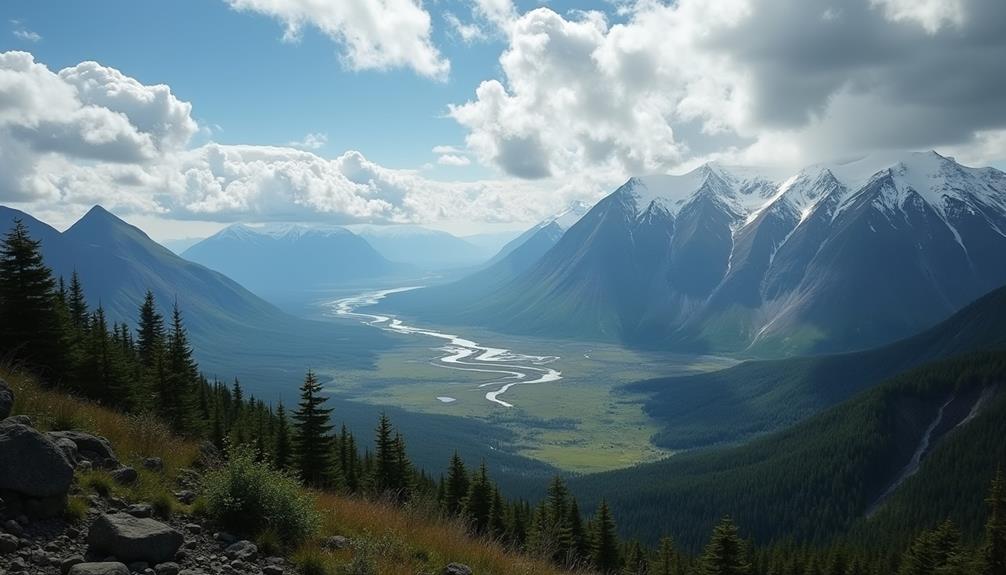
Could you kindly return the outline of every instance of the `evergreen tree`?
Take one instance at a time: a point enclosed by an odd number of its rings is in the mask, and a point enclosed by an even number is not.
[[[487,530],[492,537],[497,539],[503,537],[507,530],[506,521],[506,507],[501,494],[498,488],[494,486],[492,490],[492,497]]]
[[[398,495],[391,493],[400,487],[399,474],[399,446],[390,421],[386,414],[382,413],[379,419],[378,426],[375,430],[375,455],[373,479],[374,489],[378,495]]]
[[[27,228],[20,219],[16,219],[13,227],[0,243],[0,346],[15,358],[26,362],[52,380],[60,380],[68,373],[65,334],[56,309],[56,283],[49,268],[44,265],[40,242],[30,238]]]
[[[477,533],[487,533],[492,505],[492,486],[484,460],[479,469],[473,476],[470,482],[469,490],[464,503],[464,513],[470,522],[473,530]]]
[[[615,523],[606,500],[602,500],[593,521],[591,559],[595,568],[602,573],[612,573],[617,571],[620,565],[619,546]]]
[[[570,544],[570,551],[569,564],[573,566],[577,565],[590,556],[590,537],[584,526],[577,502],[575,498],[570,498],[566,524],[568,529]]]
[[[289,435],[289,426],[284,405],[280,403],[276,412],[275,453],[273,462],[276,468],[281,470],[285,469],[290,465],[292,452],[292,447]]]
[[[648,561],[641,545],[637,540],[629,543],[626,547],[625,559],[622,571],[623,575],[647,575],[648,571]]]
[[[684,571],[681,564],[681,560],[674,546],[673,540],[669,537],[663,537],[660,541],[656,559],[652,565],[650,571],[651,575],[681,575]]]
[[[1006,485],[1001,468],[999,468],[993,481],[986,500],[988,515],[985,527],[985,538],[982,553],[983,568],[982,575],[1006,575]]]
[[[458,452],[455,450],[451,459],[445,484],[443,505],[446,512],[451,515],[456,515],[461,511],[464,499],[468,493],[470,481],[467,469]]]
[[[176,302],[173,307],[172,316],[172,329],[168,338],[167,353],[167,369],[162,388],[158,390],[159,400],[169,424],[179,433],[186,432],[191,434],[199,430],[194,417],[195,405],[195,388],[199,381],[198,367],[193,359],[187,333],[184,327],[180,310]]]
[[[737,527],[728,516],[722,520],[714,529],[713,535],[700,560],[699,569],[699,575],[748,575],[752,573],[752,567],[747,558],[746,544],[739,538]]]
[[[141,307],[137,335],[138,352],[140,360],[144,367],[149,370],[154,370],[162,359],[163,347],[165,336],[163,318],[158,311],[153,293],[148,290],[145,295],[144,301]]]
[[[88,318],[88,308],[82,286],[80,282],[78,273],[74,271],[71,276],[71,280],[67,297],[67,303],[71,325],[77,330],[83,331],[87,328]]]
[[[295,432],[295,466],[304,484],[315,487],[321,487],[326,484],[330,467],[331,447],[331,438],[329,434],[333,427],[329,422],[332,409],[323,407],[327,399],[322,395],[322,387],[314,373],[309,370],[301,387],[300,403],[293,416]]]

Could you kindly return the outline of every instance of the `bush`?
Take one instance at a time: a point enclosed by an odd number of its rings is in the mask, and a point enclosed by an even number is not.
[[[89,471],[81,475],[81,484],[86,488],[91,490],[98,495],[102,497],[108,497],[114,488],[114,482],[109,474],[103,471]]]
[[[86,518],[90,506],[87,499],[83,497],[73,496],[68,498],[66,507],[63,514],[65,520],[70,523],[76,523],[82,521]]]
[[[164,492],[158,492],[150,501],[154,516],[164,519],[168,519],[172,516],[174,509],[174,502],[173,497],[171,494]]]
[[[294,564],[303,575],[334,575],[336,566],[335,561],[331,554],[325,552],[314,545],[306,545],[297,550],[293,555],[292,560]]]
[[[226,465],[207,474],[204,479],[204,492],[207,515],[221,523],[226,529],[255,536],[271,527],[285,544],[295,544],[308,538],[315,533],[320,523],[320,517],[316,509],[314,500],[302,490],[298,481],[288,474],[271,469],[268,464],[255,461],[255,452],[249,448],[239,447],[234,449]]]

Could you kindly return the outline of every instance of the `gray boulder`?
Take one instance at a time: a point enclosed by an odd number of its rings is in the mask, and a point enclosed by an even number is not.
[[[64,438],[57,438],[54,442],[61,450],[66,458],[72,465],[76,466],[79,459],[77,445],[71,440]]]
[[[16,423],[30,427],[34,427],[31,418],[27,415],[22,414],[18,415],[11,416],[7,418],[7,422],[12,423]]]
[[[54,440],[62,438],[69,439],[75,443],[80,457],[98,465],[103,466],[107,460],[117,460],[116,456],[109,441],[102,437],[79,431],[57,431],[46,433],[50,438]]]
[[[19,547],[19,539],[13,535],[2,533],[0,536],[0,555],[6,555],[17,551]]]
[[[154,569],[156,575],[178,575],[180,570],[180,566],[176,563],[172,562],[167,562],[156,565]]]
[[[85,562],[83,556],[79,555],[72,555],[62,560],[60,564],[60,571],[61,575],[68,575],[69,572],[74,566]]]
[[[143,466],[144,468],[152,471],[159,472],[163,470],[163,460],[158,457],[148,457],[143,460]]]
[[[125,564],[117,562],[101,562],[99,563],[80,563],[73,566],[69,570],[68,575],[130,575],[130,571]]]
[[[10,414],[13,408],[14,399],[14,395],[13,391],[7,383],[7,382],[0,378],[0,420],[7,418]]]
[[[255,544],[246,540],[242,540],[228,546],[223,553],[230,559],[244,561],[256,561],[258,554],[258,550]]]
[[[73,477],[73,466],[66,458],[61,449],[47,437],[28,426],[0,421],[0,490],[8,490],[36,497],[46,497],[62,495],[68,491]]]
[[[128,466],[124,466],[109,472],[113,480],[121,485],[131,485],[137,481],[138,475],[136,469]]]
[[[143,561],[154,564],[171,561],[185,540],[182,534],[164,523],[148,518],[139,518],[123,513],[113,513],[97,517],[89,529],[87,542],[93,551],[105,553],[125,562],[134,562]]]
[[[349,540],[345,536],[336,535],[325,538],[321,542],[321,547],[327,550],[342,550],[348,548],[350,544]]]
[[[466,565],[458,563],[449,563],[445,568],[442,575],[473,575],[472,569]]]

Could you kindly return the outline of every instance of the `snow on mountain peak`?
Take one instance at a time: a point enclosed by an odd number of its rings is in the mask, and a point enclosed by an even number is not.
[[[586,202],[577,200],[572,202],[567,208],[542,222],[542,225],[547,225],[551,223],[558,225],[560,229],[564,231],[570,228],[584,216],[593,206]]]

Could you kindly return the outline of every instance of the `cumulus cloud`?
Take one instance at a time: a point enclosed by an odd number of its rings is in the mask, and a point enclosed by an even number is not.
[[[212,142],[192,148],[187,144],[201,128],[191,115],[192,105],[176,98],[167,86],[142,84],[116,70],[89,61],[54,72],[25,52],[0,53],[0,202],[12,203],[57,223],[98,203],[123,214],[143,214],[179,219],[218,221],[314,220],[335,223],[417,223],[459,219],[493,222],[526,222],[540,218],[587,190],[599,191],[584,181],[555,184],[553,194],[545,194],[537,184],[499,180],[468,182],[440,182],[423,177],[417,171],[386,168],[351,150],[335,158],[324,158],[310,151],[327,141],[323,133],[308,134],[297,146],[224,145]],[[435,150],[448,164],[461,165],[468,161],[463,152],[449,146],[438,146]]]
[[[437,161],[440,165],[459,167],[471,165],[470,159],[464,156],[453,154],[444,154],[439,157]]]
[[[311,150],[316,150],[325,146],[328,142],[328,134],[317,132],[319,133],[309,133],[300,141],[289,142],[286,146],[297,148]]]
[[[344,0],[321,2],[314,0],[225,0],[233,9],[255,12],[273,17],[285,24],[284,41],[297,41],[306,26],[313,26],[340,44],[343,50],[343,61],[350,69],[359,70],[407,67],[424,76],[445,80],[450,70],[450,62],[441,55],[431,39],[431,18],[419,0]]]
[[[999,140],[979,135],[1006,128],[1006,35],[1006,4],[998,0],[852,0],[846,2],[793,0],[681,0],[671,3],[640,0],[623,5],[616,24],[597,11],[561,14],[541,7],[516,17],[506,25],[508,46],[499,59],[503,77],[481,82],[471,100],[451,106],[448,113],[467,130],[466,145],[480,161],[520,178],[539,178],[595,171],[626,174],[669,170],[703,158],[749,163],[778,162],[801,164],[874,149],[987,146]]]
[[[16,38],[30,42],[34,43],[42,40],[42,36],[36,32],[22,28],[13,30],[13,34]]]

